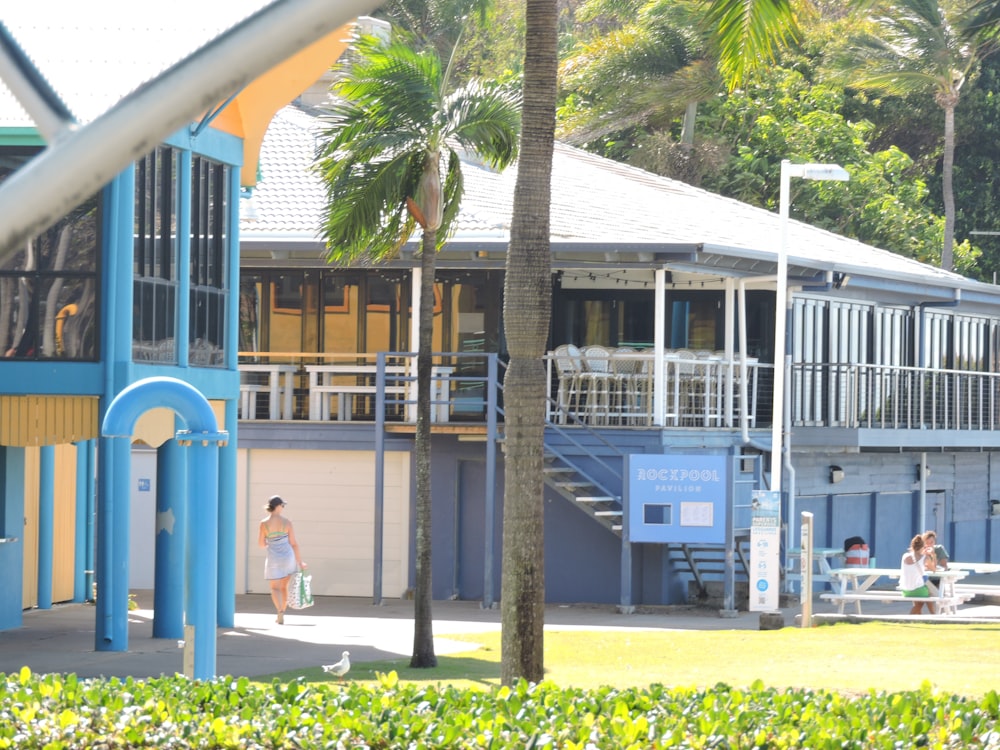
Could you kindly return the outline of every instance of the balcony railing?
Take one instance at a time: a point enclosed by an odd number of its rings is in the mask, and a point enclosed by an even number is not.
[[[770,423],[771,389],[773,382],[773,367],[748,357],[745,363],[721,352],[678,350],[667,350],[663,352],[661,393],[657,399],[653,352],[592,346],[581,348],[560,346],[548,356],[551,412],[550,419],[560,424],[585,424],[591,426],[615,426],[646,427],[652,426],[727,429],[740,428],[745,415],[747,427],[758,427],[758,415],[764,416],[763,424]]]
[[[793,364],[789,380],[792,425],[854,428],[891,429],[993,430],[1000,426],[1000,374],[957,370],[930,370],[921,368],[864,364]]]
[[[379,371],[374,353],[240,352],[239,356],[240,394],[238,413],[241,420],[294,420],[354,422],[374,421],[377,395],[381,393],[385,398],[387,421],[416,422],[416,357],[411,353],[389,353],[383,368]],[[432,422],[485,421],[488,355],[480,353],[435,353],[432,359]]]
[[[565,425],[715,429],[740,429],[745,403],[747,428],[769,427],[772,404],[773,366],[748,359],[744,383],[740,361],[715,354],[697,356],[675,351],[665,353],[661,399],[655,399],[652,353],[593,350],[573,356],[560,349],[548,355],[551,421]],[[793,364],[786,380],[792,426],[881,429],[1000,430],[1000,374],[862,364],[797,364]],[[411,354],[390,354],[381,377],[376,370],[376,355],[351,353],[245,352],[240,354],[240,420],[374,421],[377,392],[384,391],[387,421],[415,422],[415,357]],[[487,353],[436,353],[433,358],[432,421],[484,423],[488,383]],[[658,401],[662,412],[657,420],[654,410]]]

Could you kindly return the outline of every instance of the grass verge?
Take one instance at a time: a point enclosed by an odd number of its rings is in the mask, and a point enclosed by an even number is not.
[[[787,628],[771,631],[547,631],[545,637],[546,678],[562,687],[593,688],[601,686],[640,687],[658,683],[678,687],[708,687],[721,683],[733,686],[747,686],[759,679],[768,687],[826,689],[854,693],[871,689],[889,691],[914,690],[926,681],[936,689],[960,695],[979,696],[996,687],[1000,666],[1000,626],[873,623],[843,624],[809,629]],[[469,643],[469,651],[439,657],[437,669],[410,669],[408,658],[355,664],[345,680],[376,684],[376,672],[397,671],[400,681],[451,685],[464,688],[484,688],[499,684],[500,633],[450,635],[446,638]],[[310,682],[333,681],[318,667],[256,678],[256,682],[286,681],[301,677]]]

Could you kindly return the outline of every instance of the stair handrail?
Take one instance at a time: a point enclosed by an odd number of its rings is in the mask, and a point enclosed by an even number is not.
[[[566,464],[596,488],[620,504],[622,503],[621,493],[610,491],[603,482],[596,479],[572,460],[545,440],[545,450]],[[601,457],[592,452],[589,448],[581,443],[569,432],[546,416],[545,421],[546,433],[551,429],[598,463],[623,482],[622,472],[609,464]],[[587,432],[609,448],[624,460],[625,454],[615,445],[585,422],[580,421],[571,413],[567,412],[568,416]],[[552,396],[546,396],[547,405],[559,409]],[[503,371],[507,370],[508,362],[498,358],[499,368]],[[497,377],[497,387],[502,395],[504,377]],[[497,410],[500,415],[505,415],[499,398]],[[547,408],[546,413],[551,413]]]

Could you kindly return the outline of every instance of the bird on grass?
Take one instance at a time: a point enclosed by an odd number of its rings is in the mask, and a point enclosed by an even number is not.
[[[350,668],[349,652],[345,650],[342,655],[342,659],[333,664],[322,666],[323,672],[332,673],[340,678],[348,672]]]

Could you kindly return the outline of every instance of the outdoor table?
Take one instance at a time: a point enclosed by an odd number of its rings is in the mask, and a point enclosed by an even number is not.
[[[876,591],[871,588],[880,578],[885,577],[898,581],[900,574],[900,568],[874,568],[855,567],[831,569],[830,573],[834,590],[828,597],[838,601],[838,611],[842,614],[846,601],[853,601],[857,614],[861,614],[861,601],[866,600],[907,600],[898,589],[887,591]],[[968,571],[952,568],[926,573],[940,578],[939,594],[941,598],[952,602],[942,602],[941,610],[954,614],[956,608],[955,599],[960,596],[955,589],[955,582],[969,575]]]

